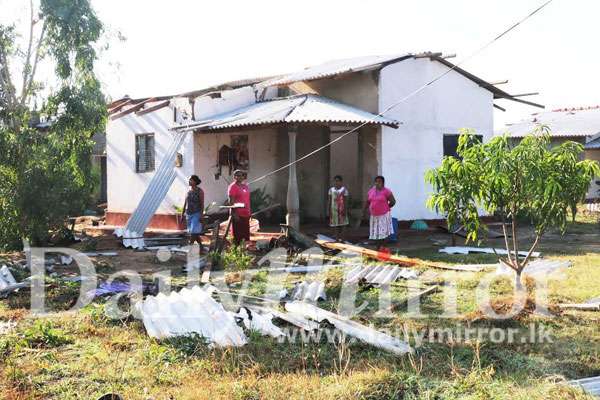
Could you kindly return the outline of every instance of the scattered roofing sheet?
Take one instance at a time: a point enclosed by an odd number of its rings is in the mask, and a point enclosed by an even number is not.
[[[308,303],[295,301],[285,303],[285,308],[288,312],[320,322],[327,321],[335,326],[335,328],[341,331],[348,336],[354,337],[364,342],[398,355],[402,355],[413,351],[409,344],[394,337],[341,316]]]
[[[386,125],[395,128],[399,126],[399,122],[388,118],[382,117],[352,106],[320,96],[311,94],[303,94],[294,96],[263,101],[215,116],[210,119],[175,128],[181,130],[213,130],[283,123],[316,123],[365,124]]]
[[[463,254],[465,255],[471,253],[482,253],[491,254],[506,255],[509,253],[504,249],[498,249],[486,248],[472,247],[453,246],[449,247],[446,247],[439,250],[440,253],[453,254]],[[519,256],[525,257],[529,253],[526,251],[519,251]],[[531,257],[540,257],[542,253],[536,252],[532,252]]]
[[[569,384],[580,388],[584,391],[595,397],[600,398],[600,376],[595,376],[597,377],[592,377],[576,380],[569,381]]]
[[[149,336],[159,339],[196,333],[202,336],[213,345],[221,347],[230,346],[242,346],[248,341],[241,328],[237,324],[232,313],[226,312],[222,305],[215,301],[208,290],[197,286],[190,289],[184,288],[179,292],[173,292],[167,296],[161,293],[156,296],[149,296],[143,301],[136,303],[136,308],[142,318],[143,323]]]
[[[321,300],[325,301],[327,298],[325,291],[325,285],[323,282],[315,281],[310,282],[308,281],[304,281],[296,284],[290,296],[293,300],[305,301],[312,302],[316,302]]]
[[[273,314],[269,312],[260,313],[255,310],[252,310],[246,307],[242,307],[236,315],[236,317],[241,318],[246,329],[256,331],[260,333],[264,336],[270,336],[276,338],[285,336],[284,332],[278,327],[272,323]]]
[[[314,331],[319,329],[319,324],[316,322],[307,319],[302,316],[290,313],[280,311],[273,308],[264,307],[260,306],[248,306],[249,309],[258,311],[262,313],[270,313],[274,317],[293,325],[301,328],[307,331]]]
[[[570,137],[593,136],[600,133],[600,106],[593,107],[560,109],[547,112],[533,114],[528,118],[516,123],[508,125],[497,133],[502,134],[507,132],[513,137],[522,137],[530,133],[541,125],[547,126],[550,130],[551,135],[557,137]]]
[[[379,266],[358,266],[347,273],[345,283],[350,284],[358,283],[360,281],[364,281],[367,283],[382,285],[390,284],[392,282],[400,278],[405,279],[417,279],[417,273],[413,270],[402,268],[392,265],[381,265]]]
[[[17,282],[9,269],[5,264],[0,269],[0,294],[4,294],[9,293],[24,287],[29,286],[29,282],[25,282],[17,283]]]
[[[523,275],[535,277],[536,276],[544,276],[555,272],[564,271],[572,265],[571,261],[564,260],[538,259],[528,263],[522,272]],[[499,263],[496,272],[498,274],[514,275],[515,271],[503,263]]]

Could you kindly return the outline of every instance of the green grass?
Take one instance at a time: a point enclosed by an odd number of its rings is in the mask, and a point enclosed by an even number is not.
[[[356,399],[508,399],[515,400],[560,399],[591,399],[580,391],[563,384],[568,379],[600,375],[600,312],[563,312],[551,318],[524,312],[509,320],[488,320],[479,313],[474,294],[482,273],[447,272],[432,269],[438,283],[456,282],[459,317],[442,318],[445,287],[424,299],[420,307],[427,317],[413,318],[401,303],[408,289],[401,284],[392,287],[392,302],[399,307],[390,318],[374,318],[380,290],[373,288],[360,291],[357,303],[368,300],[369,306],[356,318],[363,323],[374,322],[377,327],[391,329],[405,327],[433,336],[437,329],[463,327],[512,328],[525,332],[531,322],[551,330],[553,342],[541,344],[497,344],[473,341],[439,342],[426,340],[413,356],[398,357],[361,343],[346,345],[327,343],[323,337],[320,343],[291,344],[251,334],[249,344],[241,348],[213,349],[200,337],[192,336],[160,341],[148,338],[140,321],[107,319],[102,302],[92,304],[76,314],[59,313],[56,317],[41,319],[28,318],[28,293],[24,292],[0,301],[0,320],[17,320],[16,329],[0,338],[0,399],[94,399],[105,393],[116,392],[128,399]],[[563,279],[550,282],[549,303],[583,301],[600,295],[600,240],[593,236],[596,222],[578,221],[568,232],[585,232],[585,235],[552,236],[542,243],[541,250],[548,257],[572,260],[573,264]],[[401,253],[411,256],[454,264],[495,262],[494,256],[484,255],[454,256],[441,254],[432,246]],[[49,280],[47,303],[52,310],[62,311],[77,292],[78,286]],[[342,270],[332,269],[323,274],[330,300],[322,306],[333,310],[342,282]],[[492,285],[493,301],[510,303],[511,285],[501,278]],[[266,276],[260,272],[254,278],[249,293],[260,296],[266,290]],[[286,285],[304,276],[287,276]]]

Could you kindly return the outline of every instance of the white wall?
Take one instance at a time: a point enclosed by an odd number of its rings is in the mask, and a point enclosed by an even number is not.
[[[109,121],[107,125],[107,181],[108,212],[127,213],[132,213],[138,204],[155,172],[135,173],[135,135],[141,133],[154,133],[155,143],[155,171],[159,167],[161,160],[171,143],[171,133],[168,129],[174,126],[174,111],[170,106],[141,116],[132,113],[113,121]],[[167,196],[157,211],[157,214],[176,214],[173,205],[182,206],[187,188],[188,177],[193,172],[193,157],[192,134],[188,134],[180,151],[183,155],[183,166],[177,169],[177,176]]]
[[[401,121],[402,125],[397,129],[383,127],[381,147],[382,157],[382,174],[386,179],[386,184],[394,193],[398,203],[393,210],[393,216],[401,220],[444,218],[426,207],[426,201],[432,189],[424,182],[424,175],[427,170],[440,165],[443,155],[443,134],[455,134],[462,128],[472,128],[487,141],[493,134],[493,99],[491,93],[459,74],[453,71],[423,91],[388,112],[385,116]],[[443,64],[425,58],[407,60],[387,66],[381,70],[379,85],[379,110],[382,111],[448,69]]]
[[[194,140],[194,173],[198,175],[202,181],[201,186],[205,193],[206,204],[214,201],[221,205],[226,198],[228,185],[234,180],[230,174],[227,166],[221,167],[221,176],[215,180],[215,175],[218,171],[217,162],[218,150],[223,145],[231,146],[231,135],[248,135],[249,167],[249,181],[277,168],[277,130],[273,128],[264,129],[247,130],[234,133],[194,133]],[[258,188],[266,187],[268,193],[274,196],[276,192],[275,177],[269,177],[253,186],[251,190]]]

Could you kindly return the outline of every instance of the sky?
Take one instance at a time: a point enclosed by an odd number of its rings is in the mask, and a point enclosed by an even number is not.
[[[127,95],[134,97],[174,94],[197,89],[226,81],[291,72],[333,59],[367,55],[430,51],[458,55],[451,62],[459,62],[540,5],[543,0],[305,0],[301,1],[247,0],[196,1],[190,0],[92,0],[92,4],[109,32],[111,48],[100,57],[98,71],[106,92],[114,99]],[[525,99],[544,104],[549,109],[600,104],[600,54],[597,50],[597,19],[600,14],[600,0],[554,0],[549,6],[466,63],[461,67],[488,81],[510,80],[499,88],[514,94],[536,92],[541,94]],[[494,111],[495,128],[500,129],[508,122],[514,122],[541,110],[505,100],[496,100],[508,112]],[[18,9],[28,2],[21,0],[0,0],[0,21],[14,19]],[[116,40],[117,31],[125,37],[125,41]]]

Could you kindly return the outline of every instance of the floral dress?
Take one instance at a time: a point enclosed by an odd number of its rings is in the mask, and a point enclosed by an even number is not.
[[[337,188],[331,187],[328,192],[330,204],[329,205],[329,223],[331,227],[344,226],[349,224],[347,208],[346,205],[349,194],[348,190],[344,187]]]

